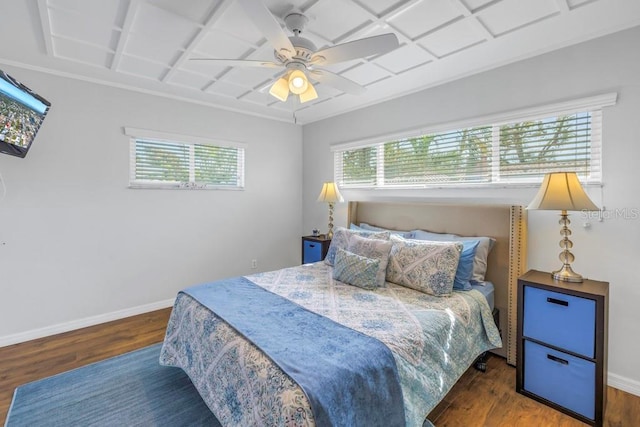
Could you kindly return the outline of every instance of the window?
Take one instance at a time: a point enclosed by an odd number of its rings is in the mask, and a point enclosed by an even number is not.
[[[242,189],[244,185],[244,149],[240,143],[214,143],[197,138],[157,133],[138,129],[127,128],[126,133],[131,136],[130,183],[130,188],[167,188],[210,189]]]
[[[522,183],[540,183],[545,173],[556,171],[575,171],[583,182],[601,183],[601,137],[602,107],[615,104],[616,93],[546,107],[479,119],[470,125],[458,124],[442,126],[443,130],[415,133],[411,136],[382,137],[375,141],[355,142],[333,146],[335,179],[342,188],[396,188],[454,186],[500,185]]]

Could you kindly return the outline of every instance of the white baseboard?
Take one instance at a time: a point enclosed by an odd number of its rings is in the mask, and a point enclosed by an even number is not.
[[[608,382],[608,386],[610,386],[629,393],[640,397],[640,381],[635,381],[619,375],[615,374],[609,372],[607,380]]]
[[[103,314],[53,325],[46,327],[0,337],[0,347],[7,346],[74,330],[141,314],[148,312],[170,307],[174,304],[175,298],[166,300]]]

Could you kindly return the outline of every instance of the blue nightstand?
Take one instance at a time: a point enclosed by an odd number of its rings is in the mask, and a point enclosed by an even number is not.
[[[602,426],[606,404],[607,362],[608,283],[589,280],[579,283],[555,281],[549,273],[531,270],[518,279],[517,353],[517,367],[516,388],[518,392],[564,412],[590,425]]]

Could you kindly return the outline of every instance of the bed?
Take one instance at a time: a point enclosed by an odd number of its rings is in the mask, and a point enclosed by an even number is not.
[[[275,425],[298,426],[331,425],[430,425],[426,417],[481,353],[500,347],[501,354],[509,355],[511,325],[509,312],[511,291],[522,269],[523,231],[523,211],[520,207],[500,206],[469,206],[352,202],[349,206],[348,223],[366,223],[393,229],[419,229],[473,236],[492,236],[496,241],[488,260],[487,278],[494,286],[494,292],[456,291],[445,297],[432,295],[387,281],[383,287],[365,289],[334,280],[334,267],[322,262],[242,277],[186,289],[178,294],[169,322],[161,356],[161,364],[181,367],[189,376],[205,402],[223,425]],[[493,295],[495,307],[501,312],[502,340],[493,319],[487,295]]]

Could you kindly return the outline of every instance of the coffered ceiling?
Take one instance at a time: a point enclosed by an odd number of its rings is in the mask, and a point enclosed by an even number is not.
[[[462,77],[640,24],[640,0],[263,0],[285,32],[283,17],[292,11],[301,12],[310,19],[302,35],[320,48],[390,32],[397,34],[400,47],[385,54],[338,63],[325,68],[366,87],[365,94],[352,95],[313,80],[319,96],[316,100],[301,104],[296,96],[282,102],[269,95],[269,88],[283,69],[251,67],[228,67],[208,61],[196,61],[191,58],[218,58],[274,61],[274,49],[237,1],[231,0],[6,0],[3,4],[0,20],[0,62],[82,79],[171,97],[297,123],[307,123],[437,85]]]

